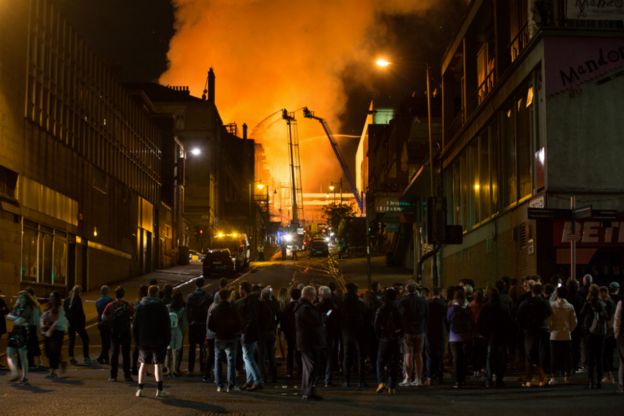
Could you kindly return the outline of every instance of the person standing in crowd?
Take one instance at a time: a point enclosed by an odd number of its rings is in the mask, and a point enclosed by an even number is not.
[[[296,347],[295,309],[301,296],[301,290],[296,287],[290,288],[290,299],[282,310],[280,318],[280,327],[286,340],[287,346],[286,364],[287,376],[288,379],[293,379],[295,367],[300,371],[300,357]]]
[[[277,365],[275,357],[275,349],[276,335],[279,311],[279,305],[273,296],[271,287],[262,288],[259,305],[259,323],[260,327],[259,336],[258,359],[263,376],[263,379],[275,384],[277,377]]]
[[[253,391],[263,388],[263,382],[262,375],[256,357],[259,335],[259,292],[252,290],[252,284],[246,281],[241,283],[239,290],[241,298],[237,304],[243,327],[241,337],[242,350],[246,376],[246,382],[242,387],[248,391]]]
[[[401,386],[421,386],[423,374],[423,354],[426,336],[428,317],[428,303],[418,292],[417,282],[411,281],[406,285],[407,295],[400,301],[399,308],[401,312],[404,326],[403,349],[403,369],[404,377]]]
[[[487,340],[481,335],[479,331],[474,331],[471,346],[471,359],[473,372],[473,376],[475,379],[479,378],[485,368],[487,349]],[[477,326],[482,308],[486,302],[485,295],[482,289],[478,289],[473,292],[475,294],[469,304],[474,327],[476,328]]]
[[[171,330],[171,339],[167,351],[167,367],[169,374],[176,377],[179,376],[179,369],[180,365],[178,361],[179,352],[182,347],[184,335],[187,325],[187,315],[186,308],[182,293],[179,289],[174,290],[171,298],[171,302],[168,306]]]
[[[571,346],[572,344],[572,331],[574,331],[577,325],[577,318],[573,307],[567,300],[568,293],[567,288],[563,286],[559,286],[556,290],[554,299],[550,302],[552,313],[548,320],[549,329],[550,331],[551,377],[548,383],[550,385],[557,384],[557,373],[560,372],[564,383],[568,383],[572,368],[571,360],[572,354]]]
[[[624,394],[624,296],[620,296],[620,299],[618,300],[614,314],[613,325],[614,336],[617,344],[617,350],[619,361],[617,393]]]
[[[133,305],[123,299],[125,295],[125,290],[121,287],[116,287],[115,292],[116,300],[109,303],[105,308],[102,314],[102,321],[107,323],[110,332],[111,346],[112,350],[111,361],[110,376],[109,380],[113,382],[117,380],[117,376],[119,363],[119,353],[121,348],[122,360],[122,367],[124,374],[125,382],[134,382],[131,376],[130,367],[131,323],[134,316],[134,309]]]
[[[68,351],[70,363],[76,366],[77,362],[74,357],[74,349],[76,336],[76,332],[80,337],[82,342],[84,362],[85,365],[91,365],[91,360],[89,356],[89,338],[85,328],[86,324],[86,320],[82,300],[80,296],[81,291],[81,287],[77,285],[72,289],[68,298],[64,302],[64,307],[66,316],[69,323],[68,334]]]
[[[503,381],[505,374],[507,348],[509,344],[509,339],[514,329],[511,313],[507,305],[502,302],[497,288],[490,288],[487,295],[487,301],[480,309],[479,317],[477,321],[477,326],[485,342],[486,348],[486,376],[485,387],[491,387],[495,381],[495,387],[501,387],[505,386]]]
[[[603,366],[603,375],[602,384],[606,383],[613,384],[614,382],[613,372],[614,368],[613,363],[616,344],[613,332],[613,327],[612,323],[615,310],[616,303],[610,295],[610,288],[604,286],[600,288],[600,298],[605,304],[608,317],[607,326],[607,330],[605,340]]]
[[[374,321],[375,334],[379,341],[378,352],[378,356],[376,361],[377,369],[376,367],[378,385],[376,391],[378,393],[382,393],[385,389],[390,396],[396,394],[396,386],[400,375],[399,362],[401,353],[400,350],[400,342],[404,329],[407,325],[404,324],[401,313],[396,305],[397,291],[393,288],[389,288],[385,290],[384,301],[376,313]],[[384,374],[387,367],[387,376]],[[422,347],[420,353],[422,357]]]
[[[135,341],[139,349],[139,360],[140,364],[138,378],[138,388],[136,392],[136,397],[143,397],[143,392],[145,380],[147,373],[147,365],[154,364],[154,374],[157,384],[156,398],[165,398],[169,396],[169,393],[163,389],[162,368],[165,358],[171,335],[169,314],[167,308],[158,297],[158,286],[152,284],[148,289],[148,296],[142,299],[135,312],[133,327]]]
[[[110,335],[110,329],[107,322],[102,320],[102,316],[105,308],[113,299],[109,296],[109,288],[106,284],[100,287],[100,296],[95,303],[97,314],[97,324],[100,335],[101,343],[101,351],[99,356],[95,361],[101,364],[109,364]]]
[[[9,336],[7,347],[7,360],[11,374],[10,382],[20,380],[20,384],[28,384],[28,372],[29,368],[28,363],[28,328],[32,320],[33,314],[36,307],[36,302],[27,291],[23,290],[18,293],[18,295],[15,306],[12,312],[7,315],[7,319],[13,322],[13,328]],[[18,374],[18,359],[21,364],[22,374],[21,379]]]
[[[548,319],[552,312],[548,301],[543,298],[542,294],[543,286],[539,283],[534,283],[531,288],[531,297],[526,298],[519,306],[517,314],[518,325],[524,330],[524,347],[527,363],[527,375],[523,387],[531,387],[533,384],[533,375],[536,370],[538,373],[537,386],[542,387],[547,383],[544,367],[547,352],[549,336],[548,327]]]
[[[295,310],[296,334],[297,348],[301,355],[302,365],[302,378],[301,385],[302,399],[307,400],[323,400],[320,396],[315,393],[315,375],[318,370],[320,352],[324,347],[322,333],[322,323],[320,315],[318,311],[313,305],[316,299],[316,289],[311,286],[305,286],[302,291],[302,295]]]
[[[427,362],[426,367],[427,377],[426,384],[431,385],[434,381],[439,384],[443,384],[443,377],[444,365],[443,361],[445,348],[445,341],[447,329],[446,320],[447,304],[441,295],[441,288],[435,287],[431,293],[431,297],[428,302],[427,339]]]
[[[44,348],[49,364],[49,369],[48,378],[54,378],[58,376],[56,372],[61,364],[61,356],[63,340],[67,327],[67,323],[64,310],[61,306],[61,299],[58,293],[54,291],[48,296],[48,305],[47,309],[43,314],[40,320],[40,327],[45,337]]]
[[[208,316],[207,328],[214,333],[215,339],[214,370],[215,382],[218,392],[229,392],[239,390],[236,386],[236,362],[240,336],[242,328],[242,323],[238,311],[234,305],[229,301],[230,293],[228,289],[222,288],[215,297],[215,302],[216,306],[211,306]],[[227,370],[227,386],[224,386],[222,379],[222,370],[221,361],[224,352],[226,356]]]
[[[358,387],[367,387],[366,378],[366,359],[368,358],[373,377],[376,378],[376,365],[378,342],[375,333],[373,325],[376,312],[381,305],[384,297],[380,289],[379,282],[373,280],[369,289],[364,293],[363,300],[365,314],[363,321],[363,329],[359,336],[360,343],[361,365],[362,373],[360,376]]]
[[[583,337],[583,325],[578,325],[571,335],[572,339],[572,373],[573,373],[582,368],[581,351],[581,345]],[[579,318],[581,309],[585,302],[585,300],[578,291],[579,283],[576,279],[567,279],[566,286],[568,293],[567,300],[574,308],[577,319]]]
[[[162,291],[159,295],[161,299],[162,302],[167,306],[172,302],[173,290],[174,290],[172,285],[168,284],[164,286]]]
[[[339,311],[335,303],[331,288],[327,286],[321,286],[318,291],[319,302],[316,307],[321,317],[323,338],[325,342],[326,348],[322,350],[318,370],[319,383],[321,379],[325,387],[329,387],[332,383],[334,364],[336,358],[334,354],[337,350],[337,346],[339,335]]]
[[[189,331],[188,340],[189,344],[188,361],[188,374],[193,376],[194,372],[196,353],[196,349],[199,348],[199,358],[200,374],[204,375],[205,371],[204,367],[206,356],[206,343],[205,345],[207,312],[212,300],[203,288],[205,281],[202,277],[195,280],[196,288],[187,298],[187,317],[189,324]],[[181,356],[177,359],[181,360]]]
[[[604,302],[600,299],[599,288],[596,284],[591,284],[588,291],[586,302],[581,310],[580,314],[586,336],[586,353],[588,384],[588,388],[593,389],[595,388],[600,389],[602,386],[604,345],[605,340],[608,315]]]
[[[148,292],[148,285],[141,285],[138,290],[138,295],[136,300],[133,306],[133,310],[136,310],[142,299],[147,296]],[[138,375],[138,361],[139,351],[138,347],[135,341],[135,345],[133,350],[132,359],[132,375]]]
[[[364,320],[369,311],[357,295],[358,286],[350,281],[346,286],[346,293],[342,304],[340,318],[340,325],[342,338],[343,356],[343,365],[344,383],[345,387],[350,387],[352,366],[355,365],[357,369],[359,378],[359,386],[363,387],[365,383],[364,347],[369,337],[368,332],[368,326]]]
[[[447,311],[447,320],[450,329],[449,334],[449,340],[450,348],[452,353],[455,373],[455,383],[453,387],[458,389],[465,386],[466,372],[466,345],[471,340],[473,328],[473,322],[465,295],[463,287],[459,287],[454,290],[453,300]]]

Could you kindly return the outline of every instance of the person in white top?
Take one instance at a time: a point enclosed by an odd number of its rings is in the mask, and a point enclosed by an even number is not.
[[[571,373],[571,334],[577,325],[577,319],[574,308],[566,299],[568,293],[566,286],[559,286],[551,299],[550,303],[552,311],[548,321],[550,334],[551,372],[551,376],[548,384],[553,385],[557,383],[556,377],[558,372],[561,373],[564,383],[568,383],[568,377]]]

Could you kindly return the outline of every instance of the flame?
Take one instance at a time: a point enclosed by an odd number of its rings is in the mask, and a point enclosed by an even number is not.
[[[216,74],[216,102],[223,120],[227,122],[247,123],[252,129],[253,137],[264,145],[270,170],[277,180],[288,181],[289,175],[286,125],[275,112],[283,108],[293,111],[307,105],[326,119],[334,132],[340,132],[339,116],[345,108],[347,96],[341,78],[346,68],[355,64],[370,67],[373,48],[387,33],[379,18],[384,14],[400,14],[423,12],[436,2],[432,0],[334,0],[174,0],[176,11],[176,32],[170,43],[168,55],[169,69],[159,78],[162,84],[189,85],[193,95],[200,96],[205,83],[207,68],[214,67]],[[306,119],[298,112],[297,116],[301,149],[302,175],[305,189],[313,189],[320,182],[336,181],[340,176],[340,169],[327,140],[306,141],[306,137],[323,135],[323,131],[316,121]]]

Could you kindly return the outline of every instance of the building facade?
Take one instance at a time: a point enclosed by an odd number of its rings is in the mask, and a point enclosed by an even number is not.
[[[157,262],[155,246],[158,233],[158,210],[160,198],[161,145],[163,133],[125,91],[106,66],[89,48],[55,9],[53,1],[33,0],[0,3],[0,108],[0,227],[3,237],[0,242],[0,288],[6,293],[14,293],[21,288],[31,285],[41,295],[53,289],[64,291],[76,283],[87,289],[151,270]]]
[[[624,151],[621,145],[624,102],[624,6],[619,2],[597,2],[517,0],[473,0],[457,36],[446,50],[442,65],[443,134],[440,160],[443,192],[446,199],[447,223],[463,225],[464,244],[443,246],[438,257],[443,286],[468,277],[483,286],[503,276],[522,277],[538,274],[547,279],[556,274],[569,276],[571,267],[570,240],[577,241],[577,275],[588,272],[601,282],[621,280],[624,261],[621,214],[624,210],[624,188],[619,167]],[[592,206],[594,213],[576,223],[576,232],[572,234],[571,221],[555,213],[549,218],[534,220],[528,217],[528,207],[568,209]]]

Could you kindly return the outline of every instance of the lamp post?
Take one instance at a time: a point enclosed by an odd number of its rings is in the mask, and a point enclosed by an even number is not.
[[[335,206],[336,202],[335,191],[336,188],[333,182],[331,182],[329,188],[333,195],[332,200],[332,202]]]

